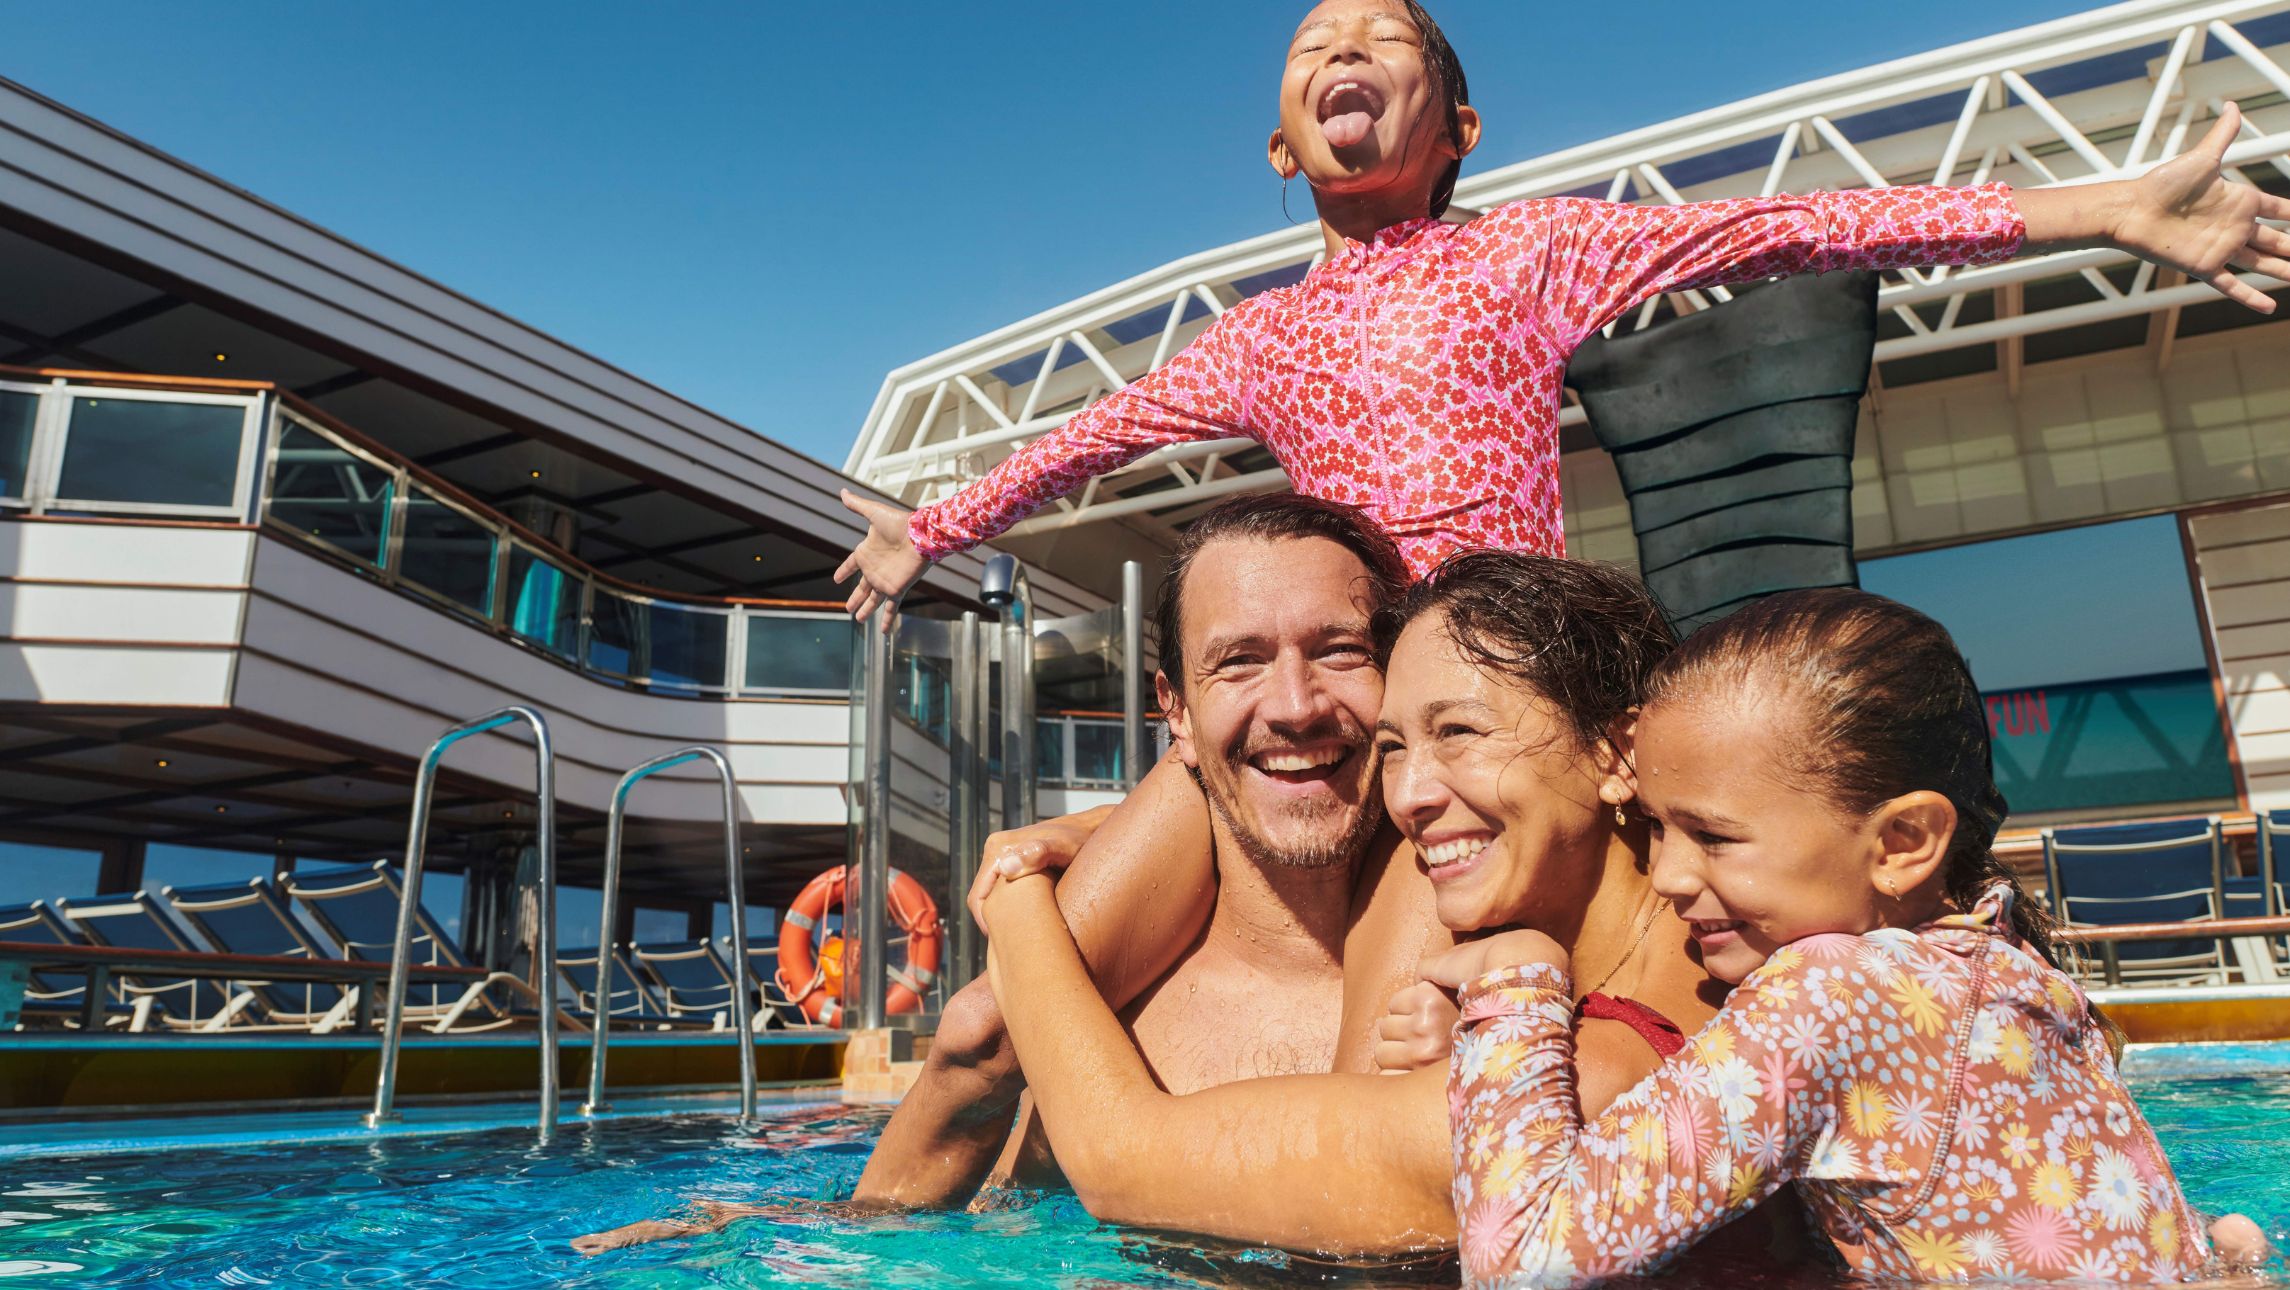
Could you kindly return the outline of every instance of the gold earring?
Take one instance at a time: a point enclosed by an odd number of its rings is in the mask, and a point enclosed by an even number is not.
[[[1625,827],[1628,823],[1622,803],[1617,802],[1614,807],[1616,827]]]

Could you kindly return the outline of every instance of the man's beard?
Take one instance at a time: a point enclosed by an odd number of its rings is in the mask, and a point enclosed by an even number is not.
[[[1227,796],[1204,775],[1198,778],[1213,812],[1224,825],[1245,857],[1260,866],[1296,869],[1314,869],[1349,864],[1360,856],[1381,822],[1380,784],[1370,775],[1355,817],[1340,835],[1324,829],[1309,832],[1302,841],[1285,845],[1259,831],[1226,801]],[[1344,809],[1342,802],[1326,806],[1310,806],[1278,812],[1286,820],[1310,824],[1336,815]],[[1229,769],[1220,777],[1229,789],[1237,783],[1238,772]],[[1246,763],[1236,755],[1227,762],[1228,768]]]

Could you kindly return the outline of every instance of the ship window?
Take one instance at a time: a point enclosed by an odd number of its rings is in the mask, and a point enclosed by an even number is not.
[[[747,618],[744,669],[745,689],[846,694],[851,689],[856,637],[855,623],[845,615],[788,616],[751,612]]]
[[[2175,516],[2164,515],[2014,537],[1862,562],[1862,587],[1921,609],[1945,625],[1968,660],[1988,711],[1997,783],[2016,817],[2069,812],[2087,816],[2204,808],[2232,803],[2236,786]]]
[[[75,502],[229,509],[235,500],[247,411],[239,404],[185,403],[97,396],[74,397],[57,496]]]
[[[38,396],[29,392],[0,390],[0,497],[22,499],[27,491],[26,475],[39,404]]]

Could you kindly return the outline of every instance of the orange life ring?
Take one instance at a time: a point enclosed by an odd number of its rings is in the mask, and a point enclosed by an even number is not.
[[[844,1020],[840,997],[842,959],[840,938],[828,938],[815,956],[812,941],[830,909],[844,906],[849,867],[838,866],[815,876],[801,891],[783,917],[779,934],[776,979],[781,990],[814,1022],[834,1027]],[[886,967],[890,982],[886,997],[886,1013],[894,1014],[918,1011],[935,978],[943,943],[943,930],[935,903],[919,882],[902,870],[892,868],[886,899],[886,913],[908,937],[904,967]]]

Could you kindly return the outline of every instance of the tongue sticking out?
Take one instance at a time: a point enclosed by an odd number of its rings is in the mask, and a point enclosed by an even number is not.
[[[1366,138],[1372,128],[1374,119],[1369,112],[1361,110],[1333,114],[1321,123],[1326,141],[1333,147],[1341,149],[1356,146]]]

